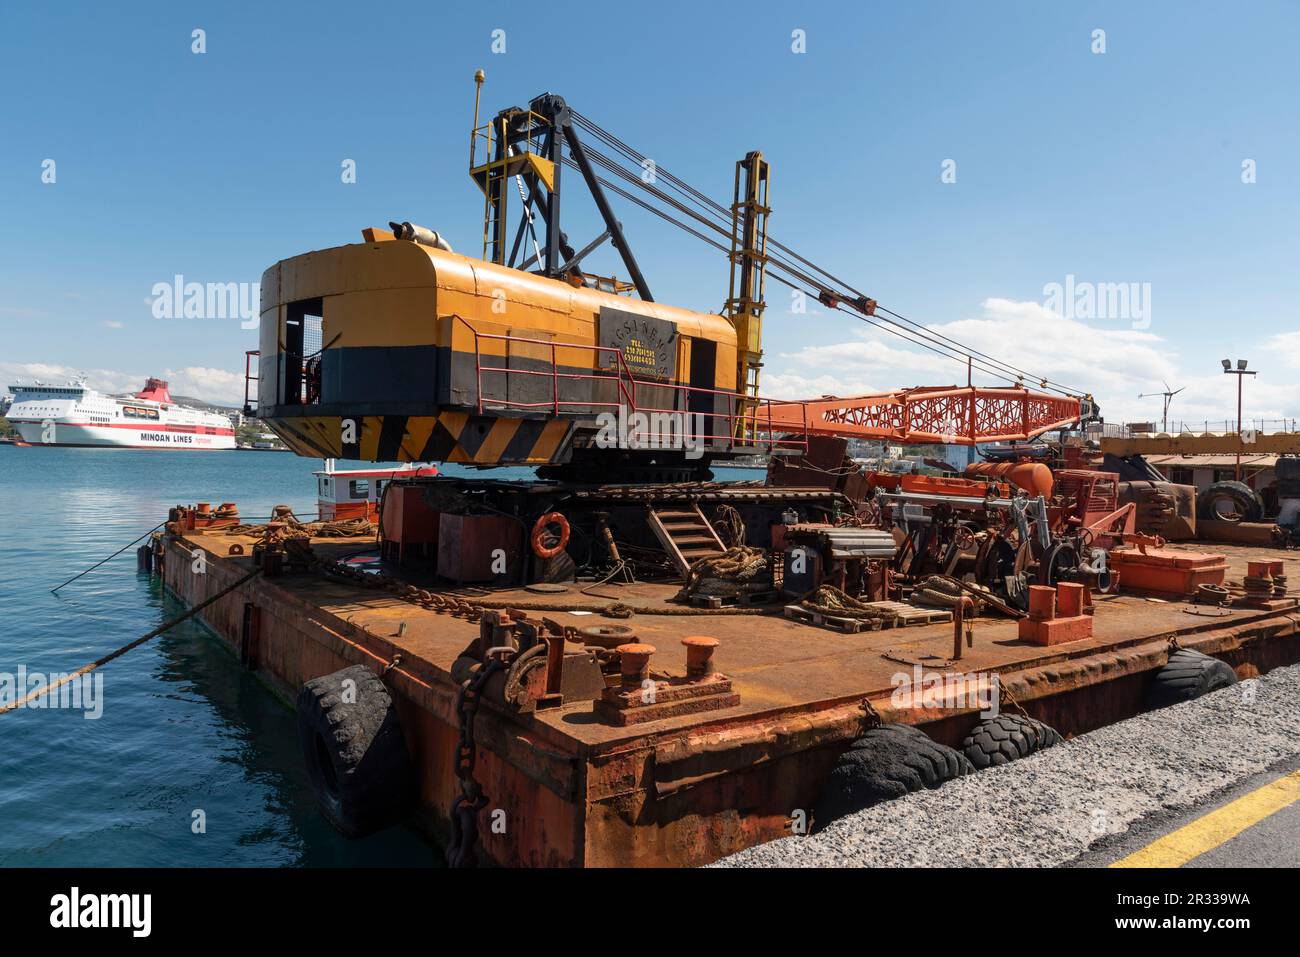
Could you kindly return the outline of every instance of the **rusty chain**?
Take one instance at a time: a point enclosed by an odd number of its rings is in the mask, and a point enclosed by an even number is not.
[[[397,598],[438,613],[460,616],[471,622],[477,622],[485,610],[533,611],[538,612],[564,612],[574,608],[572,603],[480,599],[473,601],[420,588],[387,574],[371,574],[337,560],[320,562],[312,566],[321,572],[366,587],[385,590]],[[705,608],[662,606],[636,606],[615,602],[600,608],[582,609],[596,612],[608,618],[625,619],[636,614],[666,616],[770,615],[782,613],[780,608],[757,606]]]
[[[450,811],[451,835],[446,854],[449,868],[470,868],[476,865],[475,849],[478,841],[478,815],[489,801],[474,775],[477,753],[474,737],[474,723],[484,685],[503,664],[501,657],[491,655],[474,675],[463,683],[457,701],[457,709],[459,724],[459,740],[455,771],[462,792],[456,799]]]
[[[1016,699],[1002,680],[1001,676],[998,674],[998,687],[999,697],[1005,697],[1012,706],[1022,717],[1033,720],[1031,715],[1027,711]]]

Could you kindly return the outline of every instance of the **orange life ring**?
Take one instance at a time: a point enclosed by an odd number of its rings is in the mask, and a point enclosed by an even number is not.
[[[538,558],[547,559],[554,557],[564,550],[570,539],[570,526],[566,518],[560,512],[550,512],[541,516],[534,525],[531,536],[531,546],[534,553]],[[549,526],[554,524],[560,528],[558,543],[550,547],[543,546],[543,539]]]

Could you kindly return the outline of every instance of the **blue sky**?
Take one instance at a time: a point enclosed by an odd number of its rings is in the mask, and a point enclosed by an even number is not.
[[[773,165],[771,234],[900,312],[1021,367],[1095,392],[1109,418],[1151,418],[1160,402],[1136,394],[1185,385],[1170,414],[1198,421],[1233,416],[1235,378],[1219,374],[1219,358],[1247,356],[1261,376],[1247,383],[1246,417],[1300,415],[1300,276],[1294,265],[1300,208],[1300,126],[1295,122],[1300,6],[1295,3],[758,3],[749,18],[722,4],[595,5],[494,3],[464,10],[440,3],[301,3],[6,4],[0,14],[0,374],[86,368],[104,386],[166,372],[189,391],[230,400],[254,335],[232,320],[155,320],[147,301],[157,281],[256,282],[268,264],[309,249],[358,241],[360,228],[405,218],[435,227],[471,255],[480,248],[482,199],[465,173],[475,68],[487,70],[486,113],[550,90],[693,185],[728,200],[734,160],[759,147]],[[961,381],[965,370],[835,314],[792,315],[782,286],[769,289],[767,391],[793,396]],[[726,259],[635,209],[618,209],[657,300],[716,310],[726,294]],[[1150,325],[1110,317],[1061,319],[1042,306],[1047,283],[1149,283]],[[570,200],[568,233],[585,238],[594,220]],[[356,160],[357,183],[340,182],[342,160]],[[191,53],[193,29],[206,30],[207,53]],[[491,53],[492,30],[505,30],[506,53]],[[43,160],[56,160],[57,182],[41,182]],[[806,53],[792,52],[792,30],[806,31]],[[956,182],[941,182],[943,161],[956,161]],[[1255,161],[1256,182],[1242,183],[1243,161]],[[1096,29],[1105,30],[1105,53],[1092,52]]]

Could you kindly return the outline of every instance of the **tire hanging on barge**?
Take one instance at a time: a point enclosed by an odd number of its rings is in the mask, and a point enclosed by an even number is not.
[[[962,742],[962,751],[977,770],[1009,763],[1062,742],[1061,734],[1039,720],[1012,714],[1000,714],[978,724]]]
[[[924,788],[933,789],[954,778],[973,773],[974,767],[964,754],[935,741],[917,728],[902,724],[884,724],[867,731],[852,743],[833,768],[814,809],[814,828],[819,831],[835,819]]]
[[[297,698],[297,711],[300,743],[312,788],[324,816],[347,838],[362,837],[401,822],[413,808],[415,793],[414,778],[400,723],[390,695],[378,675],[364,665],[355,665],[305,683]]]
[[[1231,666],[1225,662],[1191,649],[1182,648],[1172,653],[1167,662],[1155,675],[1146,697],[1147,709],[1156,709],[1198,698],[1210,692],[1230,686],[1238,681]]]

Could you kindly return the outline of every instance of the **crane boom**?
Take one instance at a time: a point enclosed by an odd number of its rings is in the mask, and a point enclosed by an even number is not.
[[[1035,393],[1021,387],[990,388],[947,386],[915,388],[851,398],[826,397],[816,400],[771,404],[770,418],[761,425],[766,428],[867,439],[881,439],[906,443],[940,443],[960,445],[1029,439],[1048,431],[1067,427],[1079,421],[1082,407],[1079,399]]]

